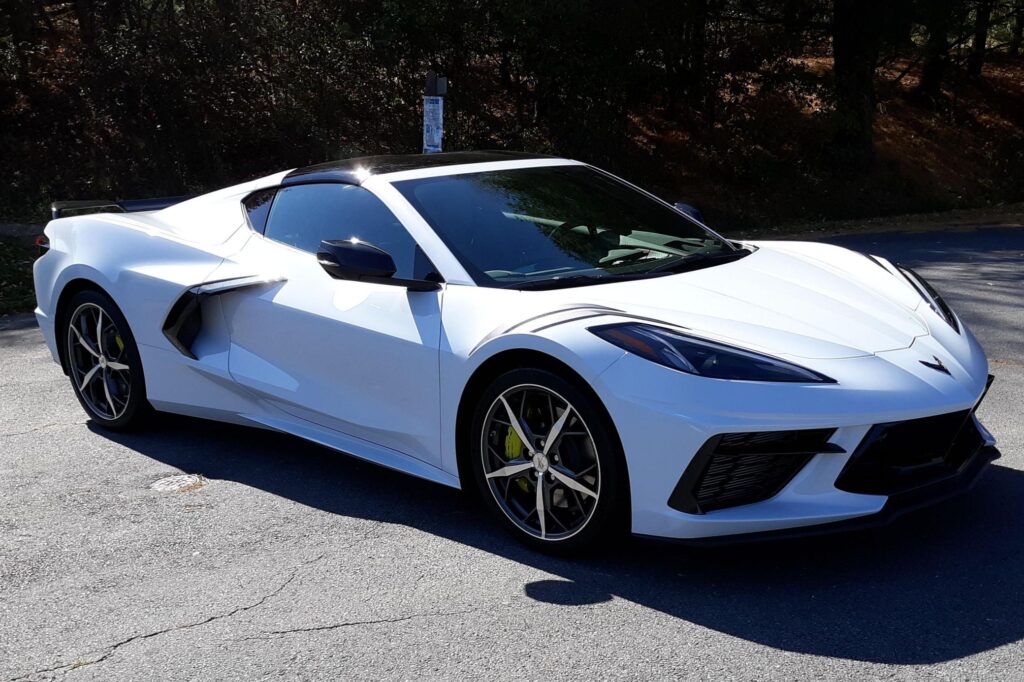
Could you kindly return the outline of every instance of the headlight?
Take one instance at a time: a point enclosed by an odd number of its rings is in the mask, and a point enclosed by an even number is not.
[[[940,294],[922,277],[910,268],[903,266],[898,266],[899,270],[935,312],[941,317],[959,334],[960,328],[956,318],[951,309],[942,298]]]
[[[588,328],[597,336],[629,352],[651,361],[684,372],[709,378],[755,381],[818,383],[837,383],[833,379],[807,368],[770,356],[679,333],[662,327],[640,323],[619,323]]]

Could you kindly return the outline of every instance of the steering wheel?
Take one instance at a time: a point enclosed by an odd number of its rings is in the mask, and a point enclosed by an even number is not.
[[[558,232],[569,230],[582,226],[587,227],[590,236],[594,237],[597,233],[596,227],[573,221],[574,220],[568,220],[554,227],[546,233],[546,236],[553,237]]]

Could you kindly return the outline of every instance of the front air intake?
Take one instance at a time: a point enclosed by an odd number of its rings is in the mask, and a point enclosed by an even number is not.
[[[874,425],[862,440],[836,480],[836,488],[853,493],[884,495],[900,495],[954,478],[970,466],[985,445],[985,439],[978,427],[974,415],[992,384],[994,377],[990,374],[984,390],[972,409],[915,419]]]
[[[688,513],[696,514],[763,501],[776,495],[818,453],[844,453],[843,449],[829,441],[836,429],[813,429],[809,430],[718,434],[705,442],[682,475],[668,501],[672,508]]]
[[[969,410],[925,418],[875,425],[867,434],[836,481],[836,487],[847,492],[883,495],[896,495],[953,476],[965,465],[985,443]]]

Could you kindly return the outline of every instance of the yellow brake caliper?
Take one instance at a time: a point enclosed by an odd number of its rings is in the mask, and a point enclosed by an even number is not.
[[[505,453],[506,459],[511,461],[520,457],[524,446],[521,440],[513,428],[509,427],[505,439]],[[515,482],[524,492],[528,492],[529,488],[525,478],[519,477]]]

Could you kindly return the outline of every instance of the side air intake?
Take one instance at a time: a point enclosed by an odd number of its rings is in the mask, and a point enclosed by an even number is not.
[[[192,347],[202,327],[202,302],[205,298],[256,286],[264,286],[284,281],[282,277],[245,276],[209,282],[189,288],[182,294],[172,306],[162,327],[163,334],[178,351],[190,358],[197,359]]]

